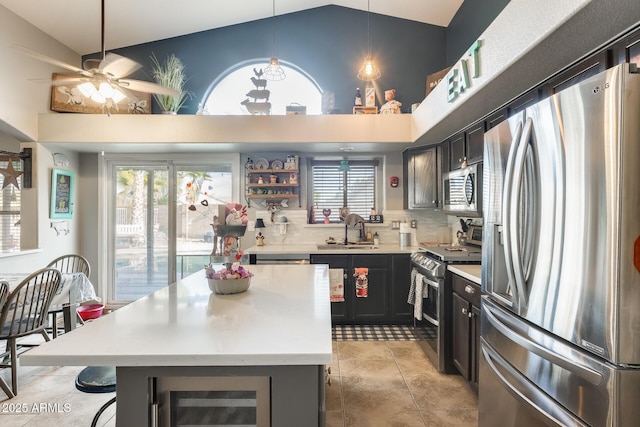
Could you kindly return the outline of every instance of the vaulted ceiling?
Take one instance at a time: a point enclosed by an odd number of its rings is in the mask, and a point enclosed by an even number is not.
[[[178,36],[270,17],[274,14],[279,15],[330,5],[335,5],[366,11],[369,6],[371,12],[446,27],[462,4],[463,0],[343,0],[333,1],[311,0],[235,0],[231,1],[209,0],[105,0],[105,48],[109,50]],[[0,4],[13,12],[81,55],[92,53],[100,50],[101,0],[0,0]]]

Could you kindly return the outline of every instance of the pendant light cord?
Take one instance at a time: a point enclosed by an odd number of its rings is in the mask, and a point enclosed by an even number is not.
[[[273,0],[272,3],[272,19],[273,17],[272,24],[272,57],[275,57],[275,39],[276,41],[275,32],[275,0]]]
[[[102,60],[106,59],[105,58],[105,0],[102,0],[101,3],[101,48]]]
[[[371,56],[370,41],[370,0],[367,0],[368,4],[368,7],[367,12],[368,10],[367,17],[367,27],[368,45],[368,56]]]

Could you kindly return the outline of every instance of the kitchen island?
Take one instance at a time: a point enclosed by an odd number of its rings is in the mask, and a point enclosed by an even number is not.
[[[117,408],[116,421],[118,426],[146,426],[157,413],[164,426],[170,404],[158,390],[170,379],[181,379],[193,388],[168,387],[170,391],[191,392],[204,385],[207,391],[252,390],[255,384],[266,383],[266,390],[256,391],[253,398],[257,407],[266,403],[272,425],[324,425],[324,366],[332,362],[331,327],[328,268],[323,265],[256,265],[249,268],[254,273],[249,290],[241,294],[219,295],[210,292],[203,270],[197,273],[29,351],[20,357],[21,365],[54,366],[115,366],[117,378]]]

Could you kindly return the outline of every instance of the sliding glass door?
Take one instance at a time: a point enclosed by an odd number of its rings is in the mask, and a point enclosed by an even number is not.
[[[115,195],[113,193],[115,221],[112,235],[114,240],[113,269],[114,275],[113,300],[118,301],[132,301],[153,292],[167,285],[169,281],[168,172],[167,167],[137,166],[114,166]]]
[[[166,160],[143,162],[132,160],[108,160],[106,169],[110,175],[108,191],[109,219],[107,229],[107,237],[109,252],[107,259],[109,288],[107,294],[109,303],[122,304],[145,296],[203,268],[208,263],[213,243],[212,223],[217,211],[217,206],[231,202],[239,184],[233,185],[234,166],[229,156],[218,156],[209,165],[196,164],[192,161]]]
[[[201,269],[208,264],[213,245],[213,216],[217,214],[217,206],[232,202],[232,177],[230,169],[220,165],[215,169],[210,166],[204,167],[184,166],[176,165],[176,181],[177,185],[176,210],[176,278],[180,279]]]

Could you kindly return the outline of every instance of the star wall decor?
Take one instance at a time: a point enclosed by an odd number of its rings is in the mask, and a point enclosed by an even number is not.
[[[24,172],[15,170],[13,166],[13,159],[9,158],[8,165],[6,169],[0,169],[0,173],[4,176],[2,189],[6,188],[9,184],[13,184],[17,188],[19,189],[19,185],[17,179]]]

